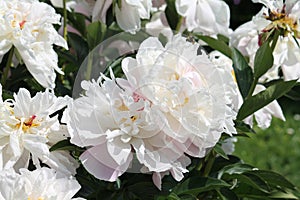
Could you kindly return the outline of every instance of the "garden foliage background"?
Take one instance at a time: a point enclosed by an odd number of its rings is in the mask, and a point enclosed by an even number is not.
[[[261,58],[254,61],[254,65],[259,64],[266,67],[261,70],[254,71],[254,78],[249,66],[249,57],[245,57],[236,49],[231,48],[227,37],[221,35],[209,36],[185,30],[183,34],[188,35],[188,41],[193,44],[200,42],[207,53],[217,50],[231,58],[235,67],[235,75],[243,97],[246,103],[238,113],[237,120],[232,120],[235,124],[237,141],[229,145],[230,151],[226,152],[223,145],[230,135],[222,134],[217,144],[205,149],[205,155],[196,158],[185,152],[185,156],[189,157],[191,164],[186,166],[180,166],[182,177],[176,182],[173,168],[166,170],[174,175],[165,175],[167,171],[159,172],[161,182],[152,176],[152,171],[148,169],[147,173],[123,173],[127,170],[114,171],[118,174],[115,178],[100,180],[96,170],[82,165],[83,161],[81,157],[91,146],[76,143],[76,132],[75,139],[70,139],[70,135],[74,136],[62,127],[68,124],[68,130],[75,129],[71,124],[72,118],[72,107],[67,101],[72,101],[70,97],[78,97],[80,83],[85,75],[91,60],[100,51],[104,52],[108,41],[124,31],[116,24],[115,11],[111,6],[108,10],[106,17],[106,24],[99,21],[91,23],[91,17],[60,7],[54,7],[56,12],[62,16],[62,24],[68,24],[68,29],[64,29],[60,24],[54,24],[55,29],[67,40],[68,49],[62,47],[64,43],[55,39],[56,44],[53,48],[58,57],[58,66],[65,74],[56,73],[55,88],[46,90],[42,85],[47,85],[42,78],[34,78],[30,72],[19,44],[13,44],[14,47],[5,53],[0,64],[1,74],[2,96],[0,120],[0,141],[2,157],[0,179],[0,199],[38,199],[42,198],[65,199],[79,198],[92,199],[155,199],[159,200],[198,199],[300,199],[299,189],[300,185],[300,174],[298,169],[300,165],[300,109],[299,105],[300,97],[300,87],[296,80],[284,82],[279,80],[266,81],[264,85],[270,89],[258,99],[252,98],[248,93],[255,88],[250,88],[252,81],[257,81],[273,64],[272,52],[279,37],[285,35],[278,27],[265,38],[255,56]],[[30,104],[41,104],[39,114],[50,121],[51,127],[46,134],[54,132],[55,137],[46,137],[47,158],[32,153],[24,138],[20,139],[20,151],[28,148],[32,156],[25,157],[21,163],[6,157],[6,153],[12,148],[12,157],[19,153],[14,152],[12,139],[2,139],[8,137],[5,131],[13,127],[26,133],[40,133],[34,127],[40,124],[34,120],[39,116],[31,115],[29,121],[18,116],[13,117],[9,116],[17,114],[20,105],[28,112],[36,106]],[[277,99],[282,108],[286,121],[274,118],[270,127],[266,129],[259,128],[254,120],[253,129],[242,120],[275,99]],[[244,0],[225,0],[230,9],[230,27],[233,31],[242,24],[248,21],[262,9],[263,5]],[[126,57],[135,58],[139,50],[135,49],[130,54],[120,55],[117,59],[109,61],[98,84],[103,88],[108,87],[104,82],[109,82],[109,77],[122,89],[109,70],[111,68],[116,77],[124,77],[121,61]],[[169,25],[174,31],[182,22],[182,17],[176,12],[175,0],[165,0],[166,6],[165,11]],[[142,31],[133,36],[129,33],[123,36],[124,41],[133,40],[139,41],[149,37],[148,33]],[[38,169],[45,170],[40,174],[41,180],[36,182],[29,174],[31,170],[37,173]],[[34,96],[41,92],[51,93],[48,98],[32,100]],[[45,60],[54,55],[50,51],[40,56]],[[42,102],[46,99],[52,103],[48,108],[43,108]],[[66,167],[68,162],[77,168],[75,173]],[[27,98],[26,93],[19,88],[26,88],[33,97]],[[52,6],[53,1],[47,0],[39,0]],[[119,7],[122,1],[114,0],[113,4]],[[29,171],[22,169],[18,171],[23,162]],[[166,41],[166,36],[159,35],[160,41]],[[62,171],[68,171],[67,176],[60,174],[60,166]],[[31,183],[31,188],[24,185],[25,180]],[[53,152],[57,152],[57,159],[50,156]],[[66,110],[71,113],[67,118],[63,112]],[[49,167],[56,170],[51,172],[44,169]],[[108,52],[107,57],[115,53],[113,50]],[[45,185],[39,183],[46,180],[50,183]],[[148,20],[142,20],[142,27],[146,24]],[[58,131],[66,133],[59,137]],[[97,78],[101,74],[97,73],[92,77]],[[22,29],[25,22],[18,24]],[[138,95],[138,100],[146,100]],[[8,169],[16,169],[16,171],[4,171]],[[9,165],[7,159],[15,164]],[[4,14],[0,7],[0,16]],[[16,184],[21,186],[13,190]],[[0,32],[0,39],[4,41],[3,37]],[[10,122],[14,120],[19,120],[22,122]],[[16,123],[11,127],[8,123]],[[235,152],[231,152],[235,144]],[[61,181],[55,186],[57,179]],[[132,151],[137,151],[132,145]],[[0,6],[4,1],[0,0]],[[33,128],[33,132],[27,131]]]

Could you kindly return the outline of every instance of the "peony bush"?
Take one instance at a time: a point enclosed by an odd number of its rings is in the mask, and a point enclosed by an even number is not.
[[[230,27],[230,8],[224,0],[122,0],[118,1],[108,0],[44,0],[0,0],[0,67],[1,71],[0,98],[0,199],[6,200],[25,199],[65,199],[154,199],[158,200],[201,199],[300,199],[298,188],[277,172],[260,169],[243,162],[243,158],[233,156],[234,144],[239,138],[254,134],[253,125],[264,129],[270,127],[273,116],[284,121],[285,117],[277,99],[283,96],[298,98],[299,79],[299,31],[300,5],[298,1],[288,0],[255,0],[251,3],[261,3],[261,10],[249,21],[235,29]]]

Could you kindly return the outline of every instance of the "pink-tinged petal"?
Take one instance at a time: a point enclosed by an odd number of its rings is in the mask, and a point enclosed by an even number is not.
[[[155,186],[160,190],[161,190],[162,181],[162,177],[161,173],[157,172],[154,172],[152,176],[152,179]]]
[[[110,142],[109,140],[107,143],[107,148],[108,152],[118,165],[122,165],[127,162],[128,158],[131,154],[131,145],[127,143],[123,143],[120,139],[120,137],[116,137],[118,138],[112,139],[114,140]]]
[[[116,181],[119,176],[120,176],[127,170],[132,159],[132,154],[129,155],[127,160],[126,161],[123,165],[118,165],[114,159],[112,158],[107,149],[107,145],[108,144],[104,143],[97,146],[91,148],[84,152],[80,157],[80,159],[83,165],[87,170],[87,171],[93,175],[97,178],[101,180],[112,181],[110,182]]]
[[[112,0],[108,0],[102,1],[104,0],[100,0],[96,1],[92,14],[92,21],[100,20],[102,23],[106,23],[106,15],[109,8],[112,4]]]

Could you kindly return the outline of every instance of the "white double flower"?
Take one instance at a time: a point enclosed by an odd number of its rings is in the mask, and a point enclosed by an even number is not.
[[[22,1],[16,0],[0,0],[0,62],[4,56],[13,46],[16,48],[27,68],[32,75],[43,87],[50,88],[54,88],[55,86],[56,71],[61,74],[63,73],[57,64],[58,62],[58,57],[53,48],[53,44],[63,47],[67,50],[67,43],[58,33],[53,26],[53,24],[60,24],[60,15],[56,14],[54,8],[45,3],[40,2],[36,0],[26,0]]]
[[[213,147],[218,141],[223,132],[231,134],[236,132],[233,121],[236,116],[227,89],[230,85],[234,85],[230,73],[219,68],[212,64],[205,52],[198,52],[199,45],[190,43],[180,35],[176,35],[164,47],[157,38],[148,38],[140,46],[136,58],[125,58],[122,62],[122,67],[127,79],[114,78],[112,73],[112,80],[102,75],[98,81],[82,82],[82,86],[85,91],[85,95],[77,99],[69,106],[64,119],[70,132],[71,142],[79,146],[88,148],[80,157],[83,164],[88,171],[99,179],[114,181],[126,171],[153,173],[153,180],[157,187],[161,187],[161,178],[169,172],[178,182],[182,179],[190,160],[185,154],[197,157],[204,157],[208,149]]]

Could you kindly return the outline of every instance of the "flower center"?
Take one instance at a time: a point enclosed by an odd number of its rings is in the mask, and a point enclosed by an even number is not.
[[[42,197],[40,197],[36,200],[44,200],[44,198]],[[27,200],[32,200],[29,196]]]
[[[268,32],[274,29],[280,30],[280,32],[282,36],[286,36],[289,34],[291,34],[296,37],[299,37],[300,35],[297,29],[298,29],[298,24],[297,19],[294,18],[288,15],[285,10],[285,5],[282,10],[280,12],[274,11],[269,10],[269,15],[264,17],[267,18],[265,19],[272,21],[272,23],[266,27],[263,31],[264,32]]]
[[[41,124],[34,123],[34,119],[37,117],[34,115],[33,115],[26,121],[22,122],[22,121],[16,125],[16,128],[19,129],[21,128],[23,132],[28,132],[28,130],[32,127],[37,127]]]
[[[19,22],[20,29],[22,30],[23,29],[26,22],[24,19],[23,21]]]

